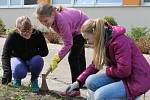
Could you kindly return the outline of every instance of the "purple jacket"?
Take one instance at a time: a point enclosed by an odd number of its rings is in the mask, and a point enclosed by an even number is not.
[[[59,56],[62,58],[68,53],[73,44],[73,37],[77,35],[81,34],[80,31],[80,29],[82,25],[88,18],[84,13],[79,10],[71,8],[64,8],[61,12],[57,12],[56,15],[54,23],[54,25],[52,25],[52,28],[61,36],[64,43],[64,44],[60,51],[59,52]]]
[[[150,66],[140,51],[132,40],[128,37],[124,35],[126,29],[120,26],[112,26],[113,28],[112,36],[111,40],[109,40],[106,46],[106,49],[107,57],[110,59],[111,63],[106,69],[106,74],[111,77],[116,78],[118,78],[122,80],[124,84],[126,91],[127,97],[128,95],[129,100],[131,100],[135,99],[135,97],[140,95],[146,92],[150,89]],[[97,72],[97,71],[92,63],[77,79],[78,80],[83,83],[84,83],[86,78],[90,75]]]

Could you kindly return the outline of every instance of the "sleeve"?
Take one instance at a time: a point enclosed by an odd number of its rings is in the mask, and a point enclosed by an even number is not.
[[[39,55],[43,57],[47,56],[49,52],[48,49],[46,41],[43,35],[40,31],[36,31],[40,33],[38,34],[39,36],[38,35],[39,39],[37,43],[39,44],[37,44],[38,46],[38,51]]]
[[[82,85],[86,82],[85,81],[89,75],[91,75],[97,73],[98,71],[95,67],[95,65],[93,63],[91,64],[81,73],[77,79],[77,82],[78,80],[80,84]]]
[[[116,66],[108,66],[106,69],[106,71],[107,75],[108,75],[115,78],[124,78],[128,77],[131,73],[132,68],[131,67],[131,46],[129,42],[127,41],[119,41],[115,43],[114,46],[115,58],[116,62]]]
[[[6,78],[8,82],[10,82],[12,77],[11,67],[10,63],[11,53],[13,49],[12,50],[13,44],[14,39],[12,34],[9,34],[9,35],[4,44],[2,54],[2,62],[3,74],[3,78]]]
[[[57,26],[61,26],[59,27],[60,33],[60,35],[63,41],[63,45],[58,54],[59,55],[61,59],[65,57],[64,56],[68,53],[71,48],[73,44],[73,37],[71,31],[71,29],[68,23],[65,23]]]

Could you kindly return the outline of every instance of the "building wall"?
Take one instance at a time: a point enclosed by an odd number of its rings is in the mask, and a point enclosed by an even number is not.
[[[125,26],[128,30],[133,26],[143,26],[150,27],[150,7],[137,7],[139,6],[133,7],[134,6],[130,7],[131,6],[125,7],[125,6],[123,7],[84,7],[76,8],[82,10],[91,18],[103,18],[105,16],[112,16],[117,19],[118,24]],[[32,21],[33,22],[35,23],[36,21],[33,13],[35,9],[36,8],[10,8],[12,9],[7,8],[3,8],[1,9],[0,10],[0,19],[1,17],[4,21],[7,28],[13,27],[15,23],[15,19],[19,16],[26,15],[24,16],[29,16]]]

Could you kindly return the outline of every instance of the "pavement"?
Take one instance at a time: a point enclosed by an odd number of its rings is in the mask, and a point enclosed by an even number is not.
[[[71,77],[70,68],[68,62],[68,55],[66,55],[64,59],[58,64],[58,66],[54,72],[49,74],[47,78],[47,84],[49,89],[52,90],[60,91],[64,91],[71,82]],[[42,81],[41,77],[41,74],[46,72],[46,71],[49,67],[49,62],[51,58],[54,54],[58,52],[58,51],[61,47],[61,45],[53,44],[48,43],[49,52],[48,56],[44,57],[44,61],[45,61],[43,70],[42,71],[39,78],[39,84],[40,86]],[[91,48],[87,48],[85,49],[86,55],[86,61],[87,65],[91,63],[92,57],[92,50]],[[140,97],[140,99],[139,100],[150,100],[150,91],[146,93],[145,98],[146,99],[144,99],[144,95]],[[0,38],[0,54],[2,53],[2,49],[5,41],[5,38]],[[87,97],[87,90],[85,89],[81,89],[81,95],[84,99],[85,98]],[[23,78],[23,82],[29,84],[31,75],[30,72],[24,80]],[[149,62],[150,64],[150,55],[144,55],[145,57]],[[0,67],[0,78],[2,75],[2,70]],[[1,66],[1,62],[0,60],[0,64]]]

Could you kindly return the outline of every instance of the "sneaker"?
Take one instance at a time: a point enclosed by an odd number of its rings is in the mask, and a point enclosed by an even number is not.
[[[32,92],[37,93],[35,92],[39,92],[38,80],[35,80],[31,82],[31,86]]]
[[[14,79],[13,82],[13,87],[18,88],[20,85],[21,87],[21,79]]]
[[[59,95],[63,97],[63,96],[67,96],[74,97],[80,96],[80,91],[74,90],[72,91],[68,93],[67,94],[65,90],[65,92],[60,92]]]

